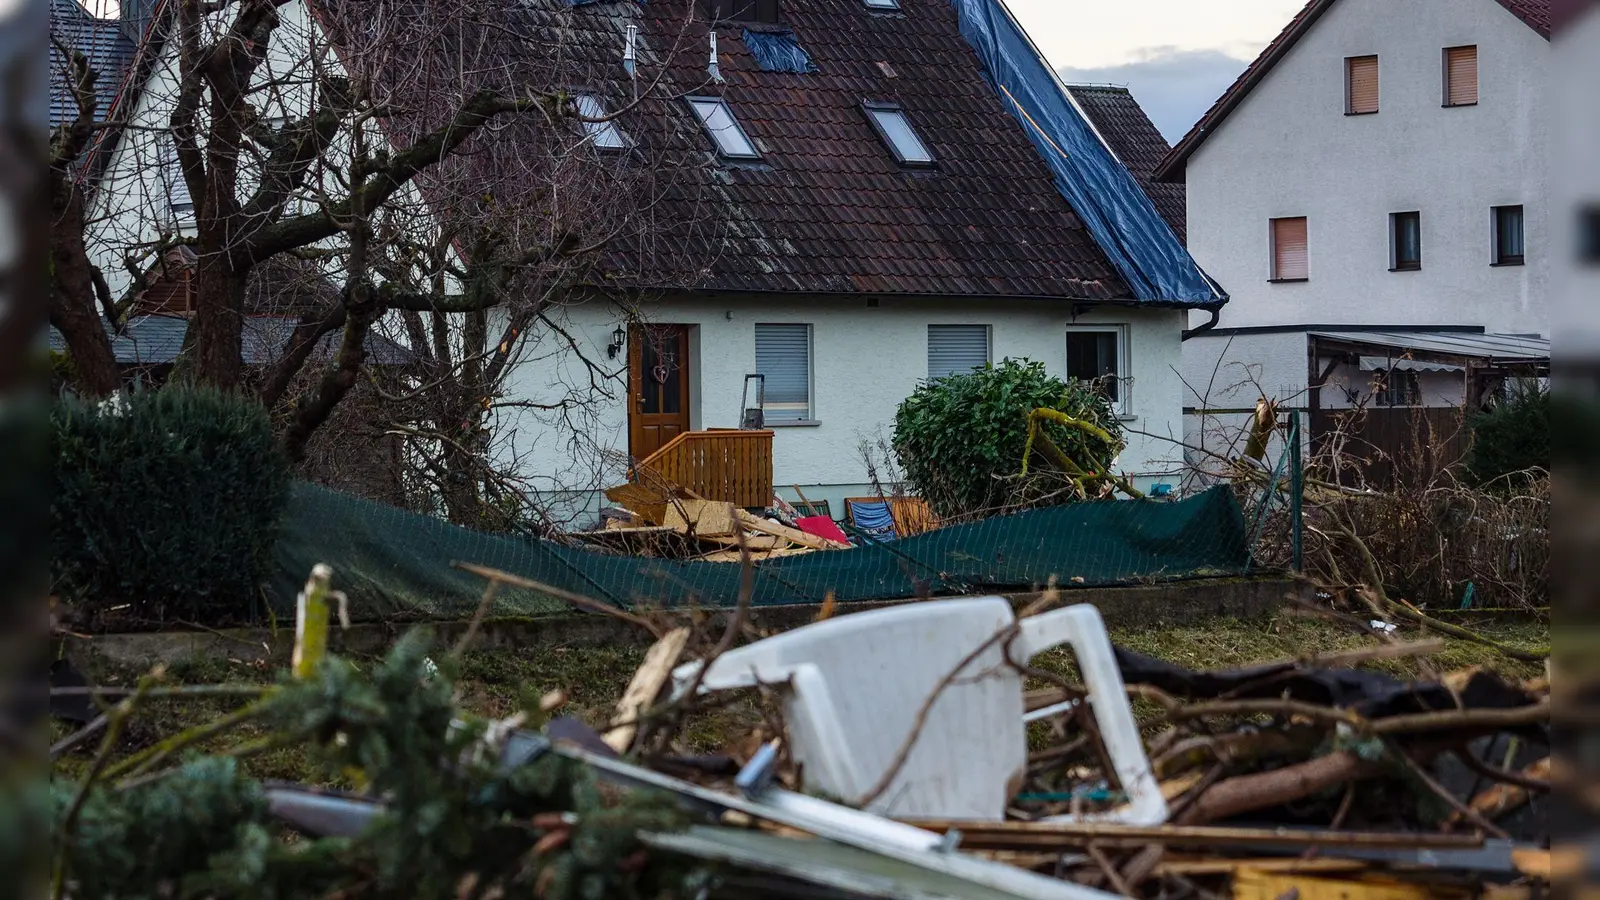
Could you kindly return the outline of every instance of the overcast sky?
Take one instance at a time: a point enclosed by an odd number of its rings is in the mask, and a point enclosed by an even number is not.
[[[1111,83],[1128,86],[1168,141],[1176,141],[1304,4],[1302,0],[1006,0],[1046,57],[1069,82]]]

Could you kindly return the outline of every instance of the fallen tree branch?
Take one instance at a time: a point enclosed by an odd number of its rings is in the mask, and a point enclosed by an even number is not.
[[[1177,823],[1187,825],[1198,825],[1303,799],[1334,786],[1372,777],[1383,771],[1382,765],[1364,760],[1352,752],[1341,751],[1280,769],[1240,776],[1221,781],[1198,797]]]

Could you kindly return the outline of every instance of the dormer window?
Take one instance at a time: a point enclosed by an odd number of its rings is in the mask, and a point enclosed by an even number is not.
[[[699,11],[710,21],[727,21],[776,23],[780,21],[780,0],[699,0]]]
[[[725,101],[721,97],[687,97],[689,104],[708,134],[716,145],[720,155],[727,158],[748,160],[760,158],[760,153],[739,125]]]
[[[933,154],[914,129],[904,111],[899,105],[891,103],[867,102],[862,106],[880,137],[902,166],[931,167],[935,162]]]
[[[614,119],[606,121],[579,121],[588,137],[598,148],[612,150],[626,149],[629,142]],[[591,94],[578,94],[573,98],[577,114],[586,120],[597,119],[605,119],[609,114],[603,102],[598,96]]]

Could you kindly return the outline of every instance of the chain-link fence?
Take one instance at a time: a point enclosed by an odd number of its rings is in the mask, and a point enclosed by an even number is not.
[[[821,603],[830,595],[842,602],[1040,589],[1053,581],[1066,588],[1238,575],[1261,567],[1252,554],[1248,524],[1231,488],[1217,487],[1182,500],[1130,500],[1075,503],[954,525],[900,540],[866,541],[852,549],[824,551],[764,560],[755,566],[752,602],[763,605]],[[274,615],[292,616],[295,597],[313,563],[330,563],[355,619],[452,618],[470,615],[480,600],[485,583],[451,563],[472,562],[623,607],[729,606],[736,602],[742,570],[739,564],[622,555],[528,538],[478,533],[434,519],[305,484],[297,484],[281,533],[275,574],[265,593]],[[496,615],[534,615],[567,609],[566,605],[536,591],[505,588],[496,596]]]

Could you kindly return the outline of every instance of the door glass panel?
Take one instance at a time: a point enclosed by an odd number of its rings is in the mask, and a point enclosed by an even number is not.
[[[680,332],[672,330],[650,331],[641,352],[641,391],[643,398],[641,413],[674,415],[682,413],[683,375],[680,359]]]

